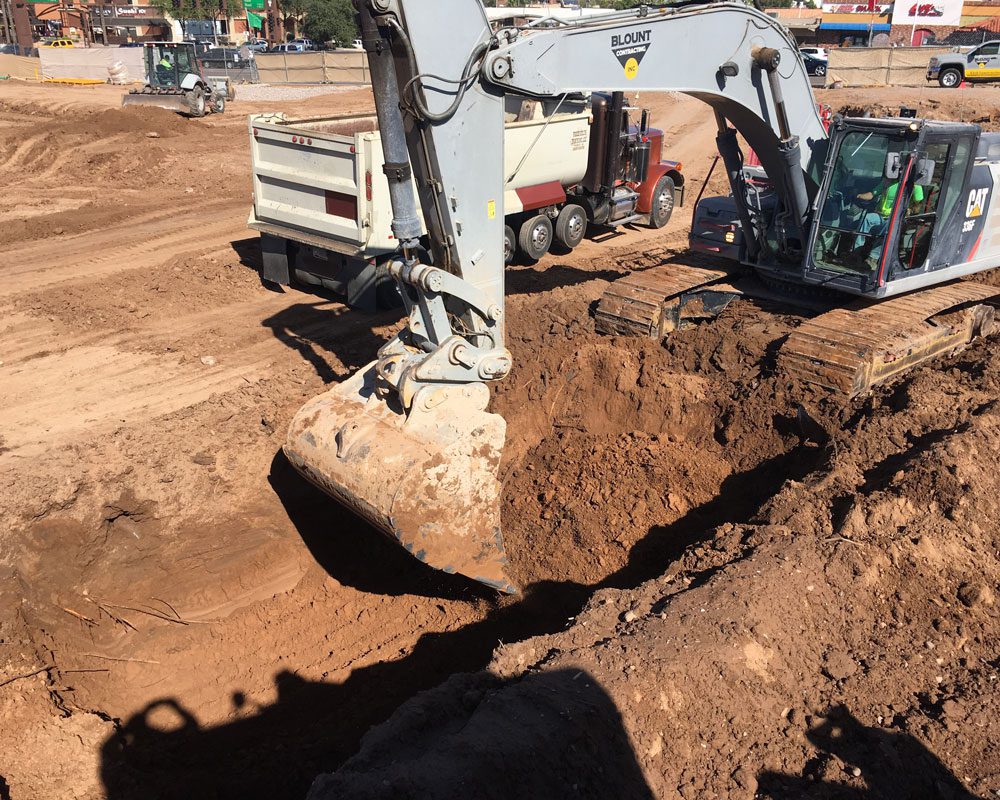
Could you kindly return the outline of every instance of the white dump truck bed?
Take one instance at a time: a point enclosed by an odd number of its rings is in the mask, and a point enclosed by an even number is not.
[[[267,232],[284,227],[289,235],[304,234],[303,242],[314,243],[318,236],[337,252],[377,256],[397,248],[390,229],[391,211],[377,122],[372,114],[290,120],[281,115],[258,115],[249,117],[254,199],[250,227]],[[589,143],[590,109],[546,117],[536,115],[526,119],[507,121],[504,161],[506,175],[513,178],[506,187],[508,209],[520,211],[524,206],[517,196],[518,190],[555,181],[565,187],[577,183],[586,174]]]

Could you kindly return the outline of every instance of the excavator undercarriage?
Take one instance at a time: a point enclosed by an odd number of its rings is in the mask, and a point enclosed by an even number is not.
[[[969,281],[959,281],[882,301],[859,300],[832,308],[833,298],[812,294],[785,294],[735,267],[724,271],[717,268],[671,264],[639,271],[613,282],[603,294],[595,313],[595,327],[600,333],[662,339],[673,333],[717,316],[739,297],[787,304],[794,312],[808,316],[780,347],[777,365],[790,377],[855,397],[922,364],[959,351],[979,337],[989,336],[994,330],[995,307],[1000,304],[1000,289]]]

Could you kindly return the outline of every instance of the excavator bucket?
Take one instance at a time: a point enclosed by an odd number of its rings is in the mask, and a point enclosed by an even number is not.
[[[161,108],[183,114],[189,113],[190,109],[186,97],[182,94],[156,93],[135,91],[127,93],[123,96],[122,107],[139,106],[151,106]]]
[[[485,411],[490,392],[483,383],[421,389],[415,394],[409,414],[394,406],[396,395],[385,401],[375,393],[376,366],[374,362],[344,382],[305,404],[292,421],[284,451],[295,468],[315,485],[394,538],[416,559],[448,573],[459,573],[505,593],[517,592],[506,573],[507,563],[500,527],[498,470],[507,426],[503,417]]]

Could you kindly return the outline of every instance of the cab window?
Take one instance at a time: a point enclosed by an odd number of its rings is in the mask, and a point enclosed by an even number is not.
[[[973,57],[988,56],[996,56],[1000,50],[1000,42],[992,42],[983,45],[969,55]]]
[[[898,255],[900,268],[905,271],[917,269],[923,266],[928,256],[932,234],[937,220],[937,212],[942,192],[944,175],[948,164],[951,147],[945,143],[935,143],[928,146],[921,161],[926,164],[933,160],[933,166],[931,174],[913,186],[910,197],[910,201],[903,209],[903,216],[900,232]]]
[[[966,172],[972,152],[972,141],[965,137],[953,143],[930,143],[921,158],[934,161],[933,171],[922,187],[914,187],[914,199],[904,211],[899,240],[899,268],[904,272],[922,268],[928,260],[932,235],[937,225],[945,223],[950,217],[962,192]],[[919,201],[916,196],[917,190],[924,195]],[[949,162],[953,167],[948,170]]]
[[[872,273],[877,270],[888,230],[888,223],[900,189],[902,175],[886,176],[886,164],[890,156],[900,164],[906,164],[910,145],[903,137],[873,132],[853,131],[843,137],[835,160],[827,193],[820,211],[818,231],[812,255],[817,266],[840,272]]]

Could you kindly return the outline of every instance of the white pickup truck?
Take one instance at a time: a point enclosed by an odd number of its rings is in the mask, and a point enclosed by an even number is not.
[[[377,122],[373,114],[291,120],[280,114],[249,116],[254,203],[247,225],[261,234],[263,280],[278,283],[298,282],[323,287],[343,295],[350,306],[367,310],[399,304],[398,290],[387,272],[387,262],[398,247],[390,228],[392,214]],[[628,122],[609,124],[607,96],[566,100],[559,107],[534,101],[514,101],[507,114],[504,160],[507,182],[504,195],[505,253],[508,262],[517,250],[530,260],[538,260],[554,241],[571,250],[583,239],[589,222],[607,226],[643,220],[657,227],[665,223],[683,179],[677,162],[658,162],[663,139],[660,131],[630,128]],[[622,142],[623,157],[607,159],[608,141]],[[611,162],[619,173],[607,175]]]

